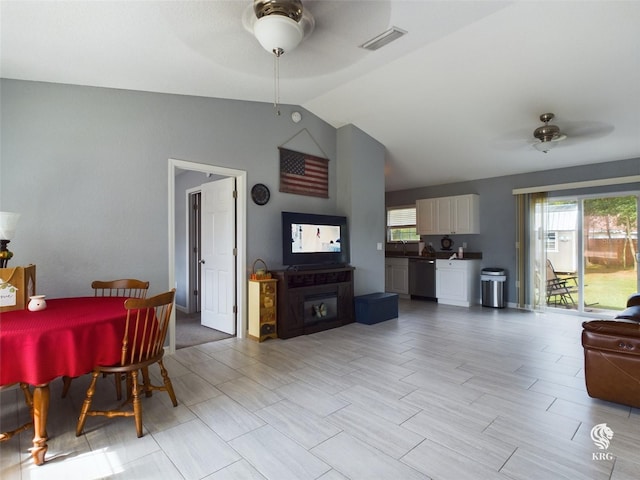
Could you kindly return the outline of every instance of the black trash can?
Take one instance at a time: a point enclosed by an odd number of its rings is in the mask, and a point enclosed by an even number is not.
[[[504,308],[504,284],[506,280],[506,273],[504,269],[498,268],[485,268],[481,270],[482,306],[497,308]]]

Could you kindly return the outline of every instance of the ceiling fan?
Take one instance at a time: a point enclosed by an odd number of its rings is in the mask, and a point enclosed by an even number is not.
[[[315,26],[315,20],[311,13],[303,7],[301,0],[256,0],[244,10],[242,20],[244,28],[253,34],[264,49],[278,57],[296,48],[302,40],[311,34]]]
[[[549,125],[549,122],[556,116],[552,113],[545,113],[540,116],[540,121],[544,122],[545,125],[534,129],[533,136],[540,141],[533,144],[533,147],[544,153],[548,153],[549,150],[556,146],[557,143],[566,139],[567,135],[561,133],[559,127],[555,125]]]
[[[561,127],[549,123],[555,118],[555,113],[542,113],[539,118],[545,124],[536,128],[532,133],[530,129],[521,129],[507,133],[493,140],[492,145],[498,149],[507,150],[519,149],[526,146],[528,148],[532,147],[545,154],[562,142],[568,145],[603,137],[611,133],[615,128],[611,125],[603,122],[591,121],[581,121],[577,122],[563,121]]]

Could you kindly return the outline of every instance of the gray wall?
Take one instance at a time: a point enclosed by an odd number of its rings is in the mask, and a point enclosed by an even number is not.
[[[354,287],[355,295],[359,295],[376,292],[384,292],[384,250],[377,250],[377,243],[384,245],[385,217],[384,196],[372,194],[372,192],[384,192],[384,169],[385,147],[377,141],[351,124],[338,129],[338,155],[340,159],[349,158],[349,161],[341,161],[338,167],[338,206],[349,219],[352,264],[356,266]]]
[[[271,188],[272,200],[263,207],[247,201],[247,269],[260,256],[272,269],[281,267],[280,211],[285,210],[319,213],[346,213],[350,218],[352,241],[352,264],[357,267],[356,294],[384,290],[384,258],[374,245],[384,237],[382,145],[355,128],[340,128],[340,151],[338,153],[336,129],[298,107],[282,105],[282,116],[275,116],[272,104],[10,80],[2,79],[0,85],[2,142],[0,152],[0,209],[22,213],[16,236],[9,246],[15,254],[10,265],[37,264],[38,291],[52,297],[90,294],[89,283],[95,278],[136,277],[150,279],[152,293],[168,288],[168,239],[167,224],[168,158],[173,158],[248,171],[248,187],[261,182]],[[467,241],[470,249],[484,252],[483,266],[499,266],[514,272],[515,205],[511,192],[512,188],[640,174],[639,159],[387,193],[386,205],[412,203],[415,199],[467,193],[480,193],[482,234],[456,238],[456,243]],[[278,193],[278,145],[329,158],[330,199]],[[295,109],[303,112],[303,120],[295,125],[288,116]],[[510,302],[515,291],[508,286]]]
[[[452,235],[456,247],[461,246],[463,241],[468,243],[468,251],[483,252],[482,267],[497,267],[506,269],[508,274],[506,293],[508,302],[516,303],[515,277],[516,264],[515,235],[516,231],[515,198],[512,193],[512,189],[635,175],[640,175],[640,159],[630,159],[621,161],[544,171],[458,183],[391,192],[386,192],[386,206],[397,206],[415,203],[416,199],[475,193],[480,195],[480,219],[481,233],[477,235]],[[554,192],[553,196],[561,196],[569,193],[578,194],[631,191],[640,189],[639,184],[626,184],[614,186],[575,190],[570,192]],[[434,248],[440,249],[440,236],[422,236],[426,242],[433,242]]]
[[[247,201],[247,269],[258,256],[272,268],[281,267],[280,211],[287,210],[320,213],[337,213],[336,173],[338,161],[336,153],[336,129],[304,110],[302,122],[295,124],[289,119],[293,106],[281,106],[282,115],[277,117],[271,104],[1,79],[0,84],[2,141],[0,163],[0,209],[22,213],[15,238],[9,246],[15,255],[10,265],[37,264],[38,292],[54,297],[90,294],[90,282],[96,278],[136,277],[150,280],[152,294],[168,288],[168,177],[168,159],[172,158],[248,171],[248,189],[255,183],[265,183],[272,192],[271,201],[263,207]],[[279,148],[305,128],[310,138],[296,138],[298,149],[308,145],[325,153],[329,160],[330,199],[279,193]]]

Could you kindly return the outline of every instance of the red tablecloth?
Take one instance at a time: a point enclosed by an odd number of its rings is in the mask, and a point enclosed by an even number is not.
[[[120,349],[125,326],[126,312],[124,305],[125,298],[111,297],[80,297],[47,300],[47,309],[37,312],[31,312],[27,310],[12,311],[0,314],[0,385],[23,382],[35,385],[47,383],[57,377],[64,375],[74,377],[89,373],[96,364],[107,365],[114,364],[120,361]]]

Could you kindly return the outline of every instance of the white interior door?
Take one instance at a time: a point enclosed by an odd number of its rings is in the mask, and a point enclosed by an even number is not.
[[[201,246],[202,250],[201,261],[202,265],[201,274],[202,289],[201,306],[201,325],[209,327],[234,335],[236,334],[236,322],[234,309],[235,303],[235,211],[235,177],[230,177],[201,185]]]

